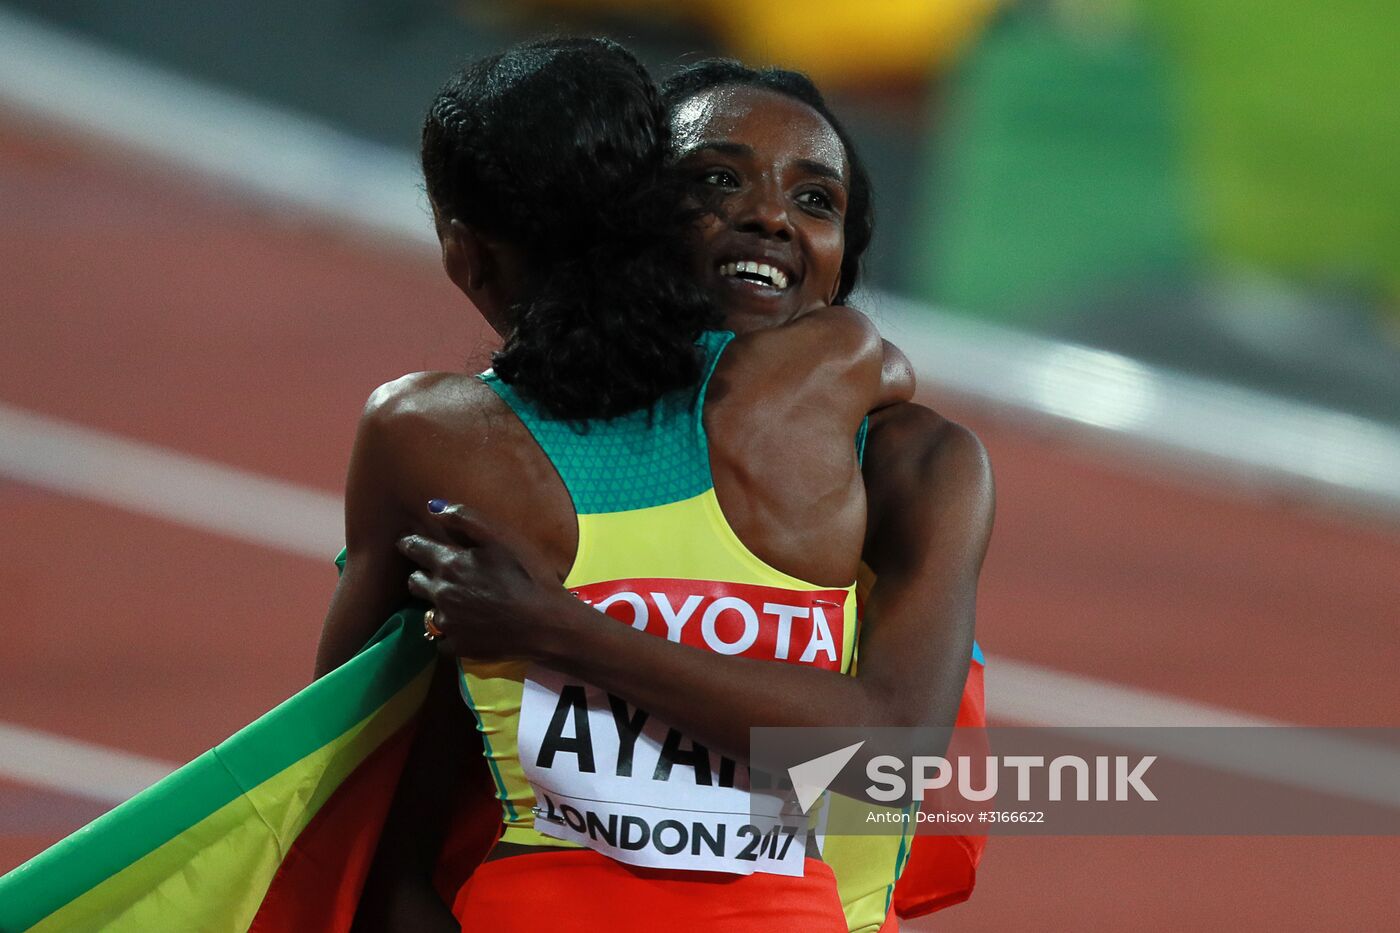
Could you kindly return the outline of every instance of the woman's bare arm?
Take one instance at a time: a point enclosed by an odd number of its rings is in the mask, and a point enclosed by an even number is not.
[[[951,727],[956,720],[973,646],[977,582],[990,538],[995,506],[994,485],[986,452],[972,433],[923,406],[905,403],[872,414],[864,468],[870,518],[862,557],[877,577],[865,606],[867,621],[862,631],[858,680],[908,709],[921,726]],[[917,644],[917,657],[906,656],[906,643]]]
[[[324,621],[315,663],[315,676],[319,678],[354,656],[381,625],[410,599],[404,578],[411,568],[393,546],[394,539],[411,525],[386,479],[391,469],[391,441],[387,427],[392,414],[393,394],[386,385],[375,392],[367,401],[359,424],[348,471],[345,510],[347,560]]]
[[[409,529],[426,526],[423,510],[404,507],[409,476],[418,461],[438,456],[422,454],[425,413],[432,405],[428,395],[444,374],[419,373],[403,377],[377,389],[365,405],[351,458],[346,493],[347,561],[325,621],[316,661],[316,676],[322,676],[354,656],[387,619],[412,599],[405,581],[413,566],[398,552],[394,541]],[[394,797],[356,915],[355,930],[456,930],[461,929],[432,885],[433,870],[448,826],[451,804],[461,793],[476,794],[489,801],[491,793],[482,760],[482,745],[472,717],[456,689],[456,666],[444,657],[422,709],[415,738]]]

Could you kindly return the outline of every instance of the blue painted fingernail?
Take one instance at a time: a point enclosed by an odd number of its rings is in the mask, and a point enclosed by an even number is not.
[[[428,503],[428,508],[430,512],[437,513],[441,513],[447,508],[448,504],[446,500],[438,499],[431,499]]]

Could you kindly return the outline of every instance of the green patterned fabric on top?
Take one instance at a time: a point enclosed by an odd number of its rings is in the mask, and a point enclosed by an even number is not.
[[[548,416],[490,371],[479,376],[516,413],[554,465],[571,496],[578,515],[637,510],[692,498],[713,487],[707,443],[701,418],[706,388],[721,352],[735,335],[728,331],[708,331],[697,341],[706,354],[699,388],[670,393],[648,408],[608,421],[566,422]]]

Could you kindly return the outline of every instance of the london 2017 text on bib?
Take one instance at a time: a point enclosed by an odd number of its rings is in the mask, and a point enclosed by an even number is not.
[[[573,841],[628,864],[669,869],[802,875],[806,850],[807,819],[791,806],[791,793],[754,788],[747,764],[715,753],[643,710],[614,695],[546,668],[534,667],[527,676],[522,695],[518,740],[521,764],[537,798],[535,829],[550,837]],[[805,590],[696,580],[630,579],[591,584],[574,589],[575,595],[614,619],[662,638],[722,654],[840,670],[847,590]]]

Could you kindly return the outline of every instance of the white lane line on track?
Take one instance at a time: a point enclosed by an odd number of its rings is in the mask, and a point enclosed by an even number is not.
[[[176,766],[170,763],[111,748],[71,739],[38,730],[0,722],[0,776],[20,782],[55,790],[76,796],[113,804],[121,802],[170,773]]]
[[[233,538],[324,561],[333,556],[343,539],[342,501],[334,495],[192,457],[185,454],[39,415],[0,402],[0,473],[33,485],[90,499]]]
[[[1066,426],[1176,468],[1211,470],[1212,479],[1273,487],[1357,509],[1380,507],[1400,516],[1400,430],[1383,423],[1149,365],[1118,354],[1030,335],[883,293],[869,293],[858,298],[902,346],[927,386],[1046,424]],[[310,118],[189,79],[43,25],[40,21],[0,9],[0,99],[21,111],[193,171],[259,200],[343,220],[411,247],[437,247],[412,154],[356,138]]]
[[[1000,657],[987,659],[986,683],[989,717],[993,725],[1017,724],[1065,728],[1093,739],[1096,729],[1129,726],[1142,731],[1114,731],[1114,738],[1150,754],[1167,755],[1227,772],[1393,808],[1400,808],[1400,751],[1345,737],[1336,732],[1298,727],[1290,723],[1079,676]],[[1256,730],[1234,747],[1223,743],[1219,728],[1251,728]]]
[[[935,393],[952,393],[1041,424],[1064,425],[1087,437],[1112,442],[1155,469],[1164,465],[1205,477],[1213,487],[1229,482],[1250,486],[1266,486],[1358,510],[1380,507],[1400,517],[1400,429],[1353,415],[1157,367],[1105,350],[1061,342],[938,311],[892,295],[877,294],[870,305],[887,336],[907,353],[921,380],[934,386]]]
[[[291,205],[399,237],[406,235],[426,244],[435,243],[430,217],[421,195],[415,155],[348,135],[321,122],[167,72],[14,11],[0,8],[0,100],[20,111],[178,167],[191,170],[274,206]]]
[[[1176,727],[1265,727],[1290,725],[1284,721],[1260,717],[1163,694],[1079,676],[1003,657],[988,657],[985,677],[989,719],[995,724],[1012,723],[1052,727]]]

